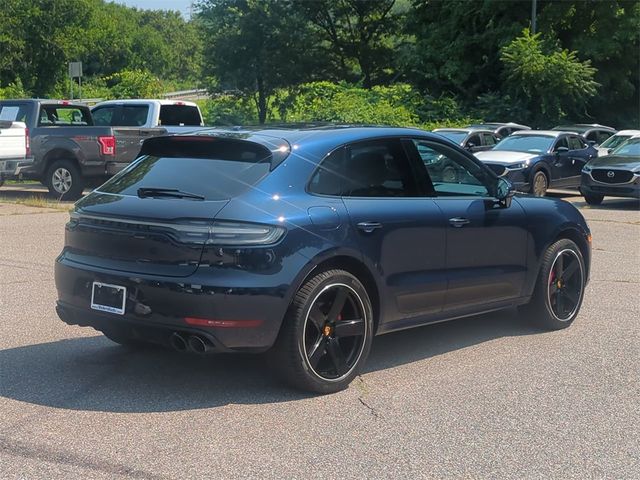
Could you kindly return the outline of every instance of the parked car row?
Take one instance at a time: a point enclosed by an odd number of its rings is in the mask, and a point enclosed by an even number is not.
[[[625,130],[617,132],[613,128],[595,124],[581,124],[558,126],[548,130],[533,130],[524,125],[503,123],[490,124],[474,125],[459,129],[438,129],[434,131],[473,153],[499,176],[506,178],[519,190],[538,196],[545,196],[548,188],[560,188],[579,189],[589,204],[601,203],[605,195],[640,198],[640,160],[634,138],[640,130]],[[447,172],[447,179],[455,179],[446,161],[442,160],[441,170]],[[428,161],[435,169],[439,159],[432,158]],[[495,131],[488,130],[487,126],[495,126]],[[497,142],[500,133],[504,136]],[[596,170],[595,175],[591,173],[592,168]],[[621,148],[630,143],[629,147]]]

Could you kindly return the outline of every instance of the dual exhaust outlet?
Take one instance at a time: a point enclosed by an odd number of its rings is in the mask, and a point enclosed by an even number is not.
[[[170,344],[174,350],[182,352],[191,351],[198,354],[204,354],[209,353],[215,349],[212,346],[209,341],[202,337],[197,335],[184,336],[177,332],[173,332],[170,337]]]

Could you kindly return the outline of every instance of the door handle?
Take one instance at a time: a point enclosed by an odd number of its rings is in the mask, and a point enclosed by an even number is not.
[[[382,228],[382,224],[378,222],[361,222],[357,224],[358,229],[366,233],[370,233],[374,231],[375,229],[379,229]]]
[[[451,226],[458,228],[470,223],[470,220],[466,218],[460,217],[455,217],[448,220]]]

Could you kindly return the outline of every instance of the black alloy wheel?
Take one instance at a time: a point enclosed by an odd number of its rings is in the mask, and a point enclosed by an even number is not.
[[[584,284],[582,263],[576,252],[571,249],[563,249],[556,256],[549,274],[548,281],[548,300],[550,309],[559,321],[566,321],[573,317],[580,303]]]
[[[362,352],[366,333],[365,313],[362,301],[353,288],[342,283],[326,285],[313,301],[305,322],[304,341],[304,354],[313,372],[318,376],[324,379],[334,380],[344,376],[352,369],[357,362]]]
[[[289,384],[299,389],[321,393],[332,393],[346,388],[359,371],[368,356],[373,334],[373,315],[371,303],[366,289],[354,275],[342,270],[329,270],[315,275],[299,289],[290,307],[272,354],[274,370]]]
[[[544,329],[557,330],[565,328],[572,324],[579,312],[583,299],[587,276],[584,259],[581,251],[574,241],[567,239],[560,239],[550,246],[543,255],[541,265],[533,295],[529,303],[519,308],[522,313],[528,317],[531,322]]]

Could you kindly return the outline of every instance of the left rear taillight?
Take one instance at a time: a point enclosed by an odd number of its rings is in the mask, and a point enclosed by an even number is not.
[[[30,142],[30,138],[29,131],[28,127],[26,128],[25,129],[25,145],[26,157],[30,157],[31,155]]]
[[[111,155],[109,156],[115,155],[116,145],[115,136],[99,136],[98,141],[100,145],[100,150],[102,155]]]

